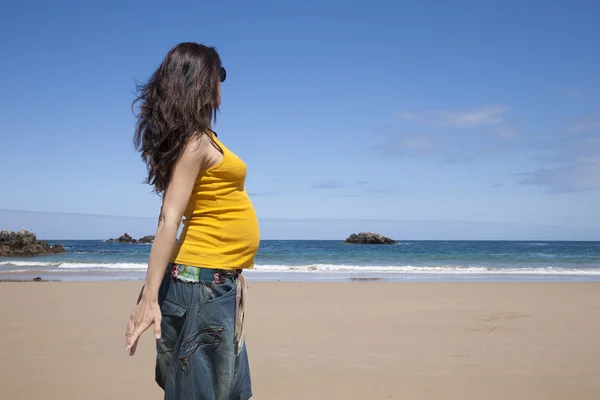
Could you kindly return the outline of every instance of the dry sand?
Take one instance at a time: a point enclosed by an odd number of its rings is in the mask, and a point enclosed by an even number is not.
[[[600,400],[600,283],[404,283],[363,282],[349,283],[250,283],[247,338],[253,381],[254,399],[478,399],[551,399]],[[73,283],[0,283],[0,399],[162,399],[162,391],[153,383],[154,341],[150,332],[146,332],[135,357],[128,357],[124,350],[124,331],[141,283],[121,282]]]

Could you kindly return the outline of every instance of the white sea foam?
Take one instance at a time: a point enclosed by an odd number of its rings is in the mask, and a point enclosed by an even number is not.
[[[600,276],[600,269],[572,269],[553,267],[527,268],[498,268],[475,266],[413,266],[409,265],[401,266],[370,266],[348,265],[318,264],[311,265],[295,266],[283,265],[258,265],[253,269],[258,272],[298,272],[353,273],[384,273],[441,274],[493,274],[526,275],[532,274],[539,275],[583,275]]]
[[[45,270],[49,267],[52,268],[64,269],[95,270],[101,269],[114,270],[145,270],[147,267],[147,263],[89,263],[63,262],[59,261],[55,262],[27,261],[5,261],[0,262],[0,266],[27,267],[39,267]]]
[[[147,263],[73,263],[65,262],[58,265],[58,268],[63,269],[75,269],[96,270],[100,269],[117,270],[143,270],[147,269]]]
[[[600,276],[600,268],[577,268],[541,267],[533,268],[529,267],[517,268],[473,266],[419,266],[405,265],[401,266],[361,265],[339,265],[329,264],[289,265],[268,264],[255,266],[251,273],[316,273],[342,274],[354,273],[401,274],[486,274],[505,275],[573,275]],[[0,265],[8,268],[3,268],[4,272],[12,272],[23,271],[22,267],[29,267],[30,271],[36,267],[43,271],[52,272],[73,272],[98,271],[107,272],[130,271],[143,271],[147,269],[147,263],[113,263],[51,262],[23,261],[2,261]],[[15,266],[19,269],[9,269]]]
[[[24,267],[31,266],[57,266],[63,263],[59,261],[55,262],[51,262],[31,261],[2,261],[4,262],[0,262],[0,266],[20,266]]]
[[[554,254],[538,253],[534,254],[538,257],[545,258],[556,258],[556,255]]]

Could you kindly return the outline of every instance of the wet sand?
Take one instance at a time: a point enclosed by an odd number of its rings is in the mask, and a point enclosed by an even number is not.
[[[346,283],[250,282],[247,336],[255,399],[474,399],[578,399],[600,399],[600,283],[418,283],[350,282]],[[145,334],[134,357],[128,357],[124,350],[124,330],[141,284],[137,282],[8,282],[0,285],[0,397],[4,399],[162,399],[162,392],[154,383],[154,341],[150,331]]]

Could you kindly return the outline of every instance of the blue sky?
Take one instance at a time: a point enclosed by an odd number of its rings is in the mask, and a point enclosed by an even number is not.
[[[3,55],[0,65],[0,172],[0,209],[142,217],[155,217],[160,202],[142,182],[146,171],[132,145],[134,119],[130,108],[136,80],[145,80],[175,43],[191,40],[216,46],[229,73],[223,88],[223,105],[215,129],[227,146],[243,158],[248,166],[247,188],[270,237],[293,237],[300,220],[318,221],[305,235],[322,236],[318,222],[346,227],[340,220],[370,220],[369,228],[395,231],[384,220],[421,228],[419,238],[488,238],[473,226],[484,224],[501,238],[522,237],[524,226],[531,237],[553,237],[562,226],[565,239],[600,239],[600,90],[598,50],[600,3],[591,1],[441,1],[299,2],[162,2],[148,1],[64,2],[23,1],[6,4],[0,17],[0,45]],[[50,225],[37,227],[52,236],[60,233]],[[0,224],[12,225],[3,212]],[[292,218],[288,224],[272,222]]]

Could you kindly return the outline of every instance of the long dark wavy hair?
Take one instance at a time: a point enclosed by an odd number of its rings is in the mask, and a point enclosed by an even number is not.
[[[224,79],[220,57],[215,49],[201,44],[187,42],[178,44],[169,51],[161,64],[145,84],[137,84],[137,96],[133,103],[133,108],[138,107],[137,120],[133,144],[147,166],[148,174],[145,182],[153,186],[156,193],[163,195],[169,183],[174,165],[182,153],[187,142],[195,135],[201,135],[212,126],[211,121],[215,121],[220,102],[219,82]]]

